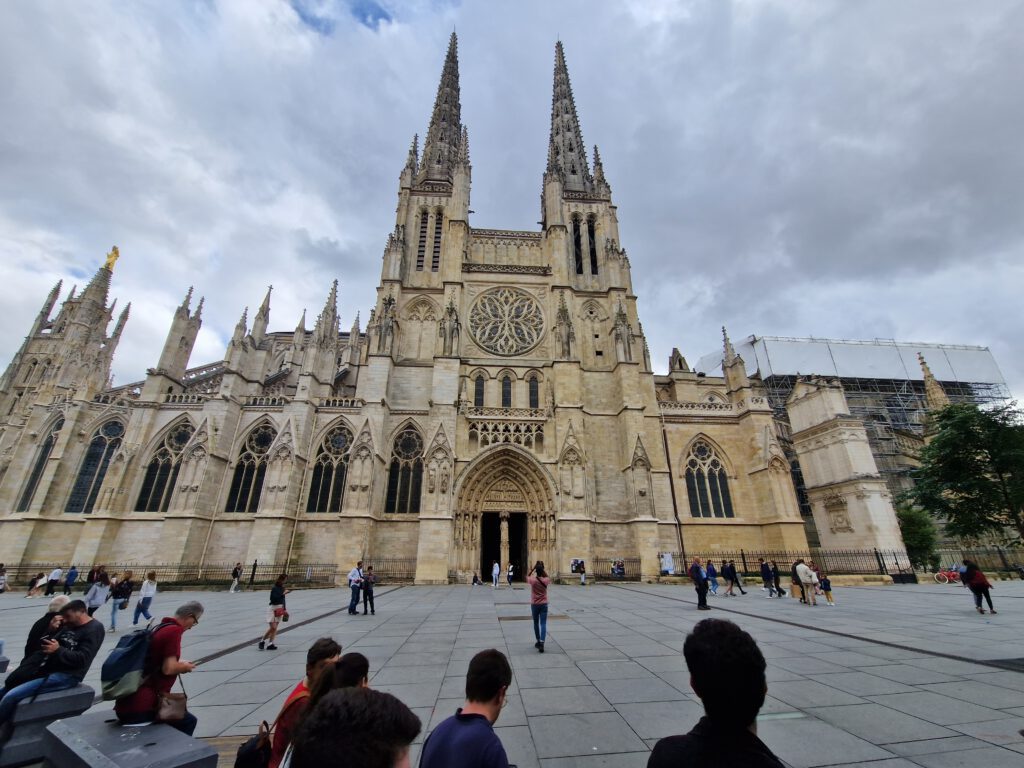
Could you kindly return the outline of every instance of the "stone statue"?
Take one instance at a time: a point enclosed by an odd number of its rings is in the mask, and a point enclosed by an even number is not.
[[[112,271],[115,264],[120,256],[118,247],[116,245],[112,247],[111,252],[106,255],[105,268]]]

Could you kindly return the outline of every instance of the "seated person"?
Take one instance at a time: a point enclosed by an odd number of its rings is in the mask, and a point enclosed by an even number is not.
[[[408,707],[392,695],[362,687],[350,687],[332,690],[308,711],[293,739],[289,768],[410,768],[409,747],[421,730],[421,721]]]
[[[324,669],[339,660],[342,646],[331,638],[320,638],[314,642],[307,653],[305,677],[293,690],[285,701],[277,718],[273,735],[272,750],[268,768],[278,768],[290,742],[294,731],[303,717],[309,703],[311,690]]]
[[[89,616],[84,601],[74,599],[62,607],[60,613],[62,624],[53,635],[43,635],[38,643],[40,647],[23,660],[20,666],[9,674],[0,693],[0,725],[12,716],[19,701],[43,693],[73,688],[80,683],[87,673],[103,641],[105,634],[102,624]]]
[[[144,667],[144,680],[136,692],[116,701],[114,711],[121,724],[140,724],[154,721],[158,704],[158,694],[170,692],[179,675],[194,671],[196,664],[180,659],[182,634],[197,625],[204,612],[202,603],[190,601],[178,607],[173,617],[165,617],[153,631]],[[197,718],[187,711],[183,720],[169,721],[165,723],[191,737],[197,725]]]
[[[70,597],[63,595],[53,597],[48,605],[47,613],[38,619],[29,630],[24,651],[23,658],[27,658],[40,649],[40,642],[43,636],[48,635],[53,636],[61,626],[63,621],[59,610],[70,601]]]
[[[703,703],[706,714],[688,734],[666,737],[657,742],[647,763],[648,768],[676,768],[683,765],[710,766],[717,768],[785,768],[783,764],[756,735],[756,716],[764,702],[767,689],[764,658],[753,637],[728,620],[706,619],[698,623],[686,638],[683,651],[690,674],[690,685]]]
[[[479,652],[470,662],[466,679],[466,702],[456,713],[439,724],[427,739],[421,754],[420,768],[508,768],[509,764],[504,747],[492,728],[503,708],[512,678],[512,672],[508,660],[499,650],[492,649]]]

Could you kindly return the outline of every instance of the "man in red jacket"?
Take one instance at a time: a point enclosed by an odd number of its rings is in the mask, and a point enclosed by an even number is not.
[[[343,647],[331,638],[319,638],[310,648],[307,653],[306,676],[292,691],[286,699],[275,723],[272,745],[272,750],[268,768],[278,768],[290,743],[295,730],[308,706],[310,693],[318,677],[325,667],[339,661]]]

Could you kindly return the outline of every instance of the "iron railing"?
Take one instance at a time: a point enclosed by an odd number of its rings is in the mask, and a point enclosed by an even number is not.
[[[592,558],[590,565],[587,568],[587,575],[595,580],[612,581],[639,581],[641,578],[640,557],[614,558],[599,558]]]
[[[115,562],[104,564],[109,575],[131,570],[135,581],[140,582],[148,572],[155,571],[158,583],[167,586],[173,585],[181,587],[219,584],[230,585],[234,563],[198,564],[193,563],[171,564],[161,564],[130,562]],[[286,564],[255,561],[242,566],[242,586],[266,586],[272,584],[281,573],[288,574],[288,584],[295,587],[332,586],[338,570],[334,563],[298,563]],[[62,567],[66,578],[68,563],[37,562],[6,566],[8,583],[13,586],[27,586],[34,577],[41,573],[46,576],[56,567]],[[86,578],[91,565],[80,567],[75,589],[87,589]]]
[[[904,550],[852,549],[833,549],[812,548],[804,550],[750,550],[742,549],[730,551],[687,551],[685,561],[678,552],[672,552],[675,573],[685,575],[694,557],[700,557],[703,563],[713,562],[720,573],[722,564],[731,560],[739,573],[746,577],[759,576],[761,558],[770,563],[774,561],[783,575],[788,574],[793,563],[799,558],[809,561],[813,560],[823,573],[836,574],[859,575],[902,573],[912,571],[909,559]]]

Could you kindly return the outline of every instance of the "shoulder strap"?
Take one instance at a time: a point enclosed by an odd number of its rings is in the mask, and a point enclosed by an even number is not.
[[[285,702],[281,710],[270,727],[270,732],[272,732],[280,719],[290,707],[298,701],[310,697],[311,693],[308,689],[290,697]]]

